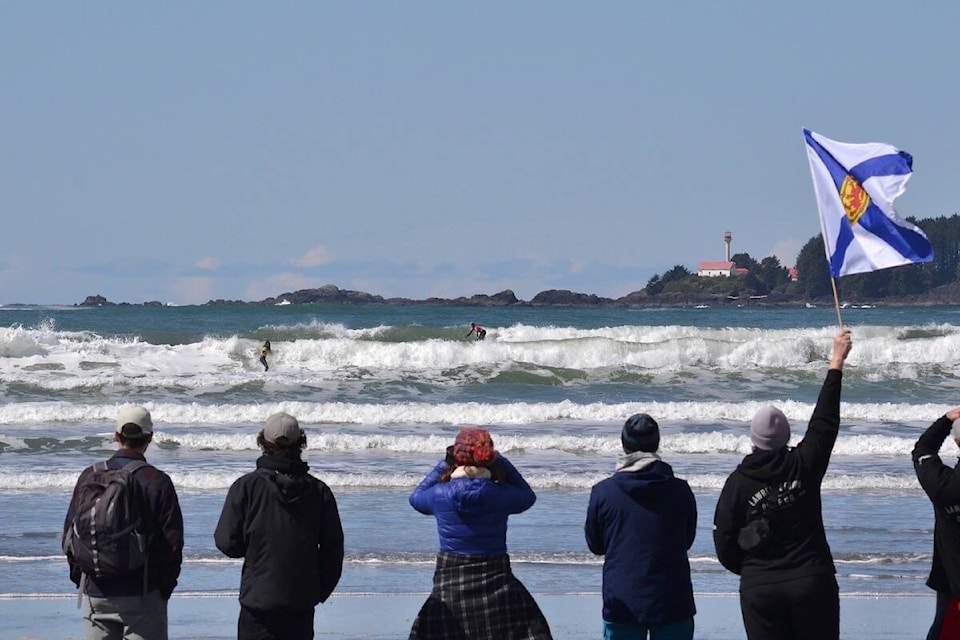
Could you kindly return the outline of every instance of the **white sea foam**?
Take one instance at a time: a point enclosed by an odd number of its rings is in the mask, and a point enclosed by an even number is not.
[[[451,434],[447,432],[427,433],[416,435],[381,433],[369,434],[347,433],[307,427],[308,449],[328,453],[353,453],[376,452],[430,454],[443,450],[450,442]],[[617,432],[601,435],[571,435],[545,428],[543,433],[520,433],[494,429],[496,447],[505,453],[546,451],[613,456],[622,450]],[[751,452],[752,445],[744,427],[739,434],[729,431],[683,432],[671,427],[662,427],[661,451],[664,455],[681,454],[733,454],[744,455]],[[164,431],[158,428],[154,436],[154,443],[174,446],[187,451],[257,451],[256,435],[253,429],[235,433],[221,431]],[[833,456],[908,457],[915,443],[915,438],[890,435],[842,435],[836,440]],[[46,437],[37,443],[23,434],[14,435],[7,426],[7,433],[0,432],[0,443],[10,450],[49,449],[55,442]],[[67,435],[58,440],[60,448],[66,449],[77,446],[90,447],[89,437],[79,441],[72,435]],[[956,457],[959,452],[955,444],[949,439],[941,446],[944,457]],[[97,436],[103,440],[100,446],[110,448],[112,441],[112,431],[105,431]],[[800,440],[800,434],[795,434],[790,442],[795,446]]]
[[[577,423],[600,424],[622,422],[625,416],[638,412],[651,413],[663,425],[675,424],[678,428],[701,425],[745,425],[765,402],[745,401],[582,403],[567,401],[548,403],[523,402],[498,404],[473,402],[444,404],[430,403],[392,403],[388,404],[333,402],[269,401],[241,404],[221,404],[146,402],[160,433],[164,431],[164,425],[259,425],[272,412],[285,411],[296,416],[306,428],[343,424],[371,425],[456,424],[517,425]],[[0,425],[90,424],[111,425],[122,402],[89,404],[62,401],[10,403],[0,406]],[[868,403],[841,403],[843,426],[900,424],[918,427],[927,425],[929,419],[942,415],[953,406],[945,404]],[[815,406],[811,403],[784,400],[773,403],[780,407],[794,425],[805,425]]]
[[[340,325],[317,323],[314,335],[273,342],[271,378],[280,384],[319,383],[350,373],[387,380],[399,373],[424,376],[426,380],[463,383],[470,370],[479,367],[491,375],[514,367],[545,368],[544,376],[559,368],[587,372],[592,376],[606,376],[608,370],[626,370],[654,374],[697,368],[706,371],[738,373],[751,370],[819,372],[829,355],[831,329],[700,328],[685,326],[625,326],[584,329],[518,325],[496,329],[496,339],[482,344],[440,337],[406,340],[377,340],[396,328],[348,329]],[[138,338],[111,338],[85,332],[61,332],[48,323],[35,328],[9,327],[0,329],[0,377],[53,390],[110,385],[200,388],[241,384],[259,369],[256,352],[258,341],[237,337],[206,337],[194,343],[173,345],[147,343]],[[911,379],[932,368],[947,376],[960,366],[960,332],[953,324],[909,327],[857,326],[856,348],[848,359],[849,366],[878,379]]]
[[[594,566],[603,564],[603,558],[589,553],[564,552],[556,553],[532,553],[516,552],[511,554],[511,563],[545,564]],[[377,553],[357,555],[348,552],[344,557],[345,564],[360,565],[434,565],[437,560],[434,554],[398,553]],[[836,565],[863,566],[882,566],[913,563],[929,563],[931,554],[902,555],[896,554],[879,554],[850,557],[835,556],[834,561]],[[4,563],[16,564],[27,563],[59,563],[64,561],[63,555],[36,555],[20,556],[0,554],[0,567]],[[242,559],[227,558],[221,555],[188,555],[183,558],[184,565],[225,565],[242,564]],[[695,555],[688,558],[691,565],[719,565],[715,555]]]
[[[883,474],[869,473],[856,475],[840,474],[828,474],[822,484],[824,491],[849,492],[877,491],[897,493],[906,491],[917,492],[918,484],[914,474]],[[34,471],[22,472],[2,471],[0,475],[0,490],[7,491],[37,492],[55,490],[69,493],[76,483],[78,472],[54,472]],[[330,487],[353,488],[412,489],[422,478],[422,474],[406,473],[364,472],[358,473],[320,472],[322,478]],[[224,491],[246,471],[185,471],[167,467],[166,470],[179,491]],[[605,473],[528,472],[523,476],[534,489],[587,490],[610,474]],[[693,489],[719,492],[727,478],[727,474],[684,474],[675,469],[678,476],[686,480]]]

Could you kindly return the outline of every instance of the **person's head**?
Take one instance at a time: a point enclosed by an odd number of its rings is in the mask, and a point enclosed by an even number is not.
[[[960,445],[960,419],[958,419],[953,421],[951,431],[951,437],[959,447]]]
[[[125,406],[120,409],[116,422],[115,440],[124,448],[144,451],[152,440],[153,430],[152,418],[148,410],[141,406]]]
[[[470,328],[474,328],[476,327],[476,323],[471,322],[470,326],[472,327]]]
[[[775,450],[788,445],[791,433],[790,426],[788,420],[781,410],[771,405],[767,405],[759,410],[752,419],[750,426],[750,436],[752,444],[759,450]]]
[[[456,437],[453,449],[454,462],[458,466],[490,466],[496,458],[496,453],[491,434],[487,431],[478,427],[467,427],[460,430]]]
[[[639,413],[631,416],[625,421],[621,434],[621,441],[624,452],[628,454],[639,451],[655,453],[659,448],[660,438],[659,427],[656,421],[646,413]]]
[[[277,412],[267,418],[265,426],[258,435],[257,444],[263,451],[265,455],[272,455],[299,458],[301,452],[306,446],[307,442],[305,433],[300,427],[296,418],[284,412]]]

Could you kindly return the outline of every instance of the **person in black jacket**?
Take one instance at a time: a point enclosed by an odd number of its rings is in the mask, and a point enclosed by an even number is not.
[[[182,513],[175,489],[168,474],[147,463],[133,475],[139,489],[141,525],[137,528],[148,540],[146,567],[132,573],[112,578],[100,578],[83,574],[68,552],[70,579],[88,596],[89,606],[84,617],[86,638],[140,637],[166,640],[168,632],[167,604],[177,584],[181,568],[184,537]],[[145,461],[144,455],[153,438],[153,423],[149,411],[139,406],[124,406],[118,413],[114,438],[121,448],[106,462],[107,469],[119,469],[134,461]],[[93,466],[86,468],[79,476],[65,520],[63,534],[65,540],[73,524],[80,489],[94,470]]]
[[[751,422],[750,433],[754,449],[728,478],[717,502],[714,524],[714,541],[718,559],[725,568],[740,576],[740,604],[748,640],[834,640],[839,638],[839,596],[834,564],[823,526],[820,489],[839,430],[842,369],[852,345],[849,330],[841,329],[834,338],[830,365],[805,435],[795,448],[789,447],[790,427],[785,415],[773,405],[761,408]]]
[[[641,413],[629,417],[622,430],[621,439],[624,454],[618,460],[616,474],[595,484],[591,491],[585,526],[586,543],[593,553],[605,556],[603,571],[603,602],[604,638],[608,640],[651,638],[667,640],[689,640],[693,637],[695,606],[687,553],[695,538],[697,515],[695,498],[687,482],[674,477],[672,468],[657,455],[660,439],[659,426],[650,415]]]
[[[935,516],[934,545],[931,570],[926,585],[937,592],[937,599],[935,619],[926,638],[930,640],[960,637],[960,465],[950,467],[943,463],[939,455],[940,448],[948,435],[960,447],[960,407],[949,411],[930,426],[918,440],[912,452],[913,465],[920,484],[933,504]]]
[[[214,536],[217,548],[229,557],[244,558],[239,598],[241,606],[238,624],[238,640],[267,639],[299,640],[312,638],[315,607],[329,597],[340,579],[344,552],[343,532],[335,498],[327,485],[308,473],[309,467],[300,457],[307,440],[295,417],[282,412],[271,415],[256,439],[264,454],[256,461],[257,470],[241,477],[230,487]]]

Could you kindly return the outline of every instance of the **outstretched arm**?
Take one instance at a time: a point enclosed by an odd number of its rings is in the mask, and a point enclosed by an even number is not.
[[[852,341],[849,329],[841,329],[834,338],[830,365],[806,433],[802,441],[797,448],[801,458],[807,466],[822,475],[826,471],[832,450],[838,434],[840,419],[840,404],[842,372],[845,361],[852,347]]]

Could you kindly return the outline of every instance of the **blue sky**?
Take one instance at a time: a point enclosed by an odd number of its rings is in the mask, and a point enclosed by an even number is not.
[[[650,276],[676,265],[723,258],[723,232],[733,232],[732,252],[779,256],[786,267],[819,226],[801,128],[847,142],[883,141],[914,155],[914,178],[897,204],[900,215],[927,218],[960,212],[959,38],[960,3],[828,2],[346,2],[4,3],[0,17],[0,208],[5,232],[0,237],[0,303],[76,303],[95,293],[114,301],[200,303],[217,298],[255,300],[293,290],[330,284],[391,297],[452,297],[512,289],[523,300],[549,288],[617,297],[642,288]]]

